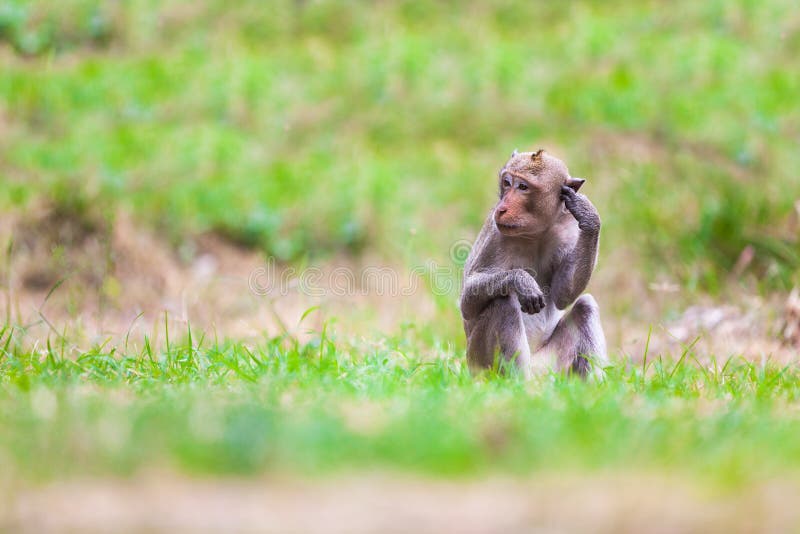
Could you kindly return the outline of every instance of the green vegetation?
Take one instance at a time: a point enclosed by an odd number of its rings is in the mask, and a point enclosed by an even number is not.
[[[465,369],[462,356],[443,349],[420,358],[404,338],[389,339],[384,348],[353,347],[323,337],[303,346],[290,338],[271,340],[256,347],[233,343],[219,345],[190,337],[162,352],[106,347],[62,356],[58,346],[18,352],[11,332],[4,332],[5,354],[0,363],[0,456],[15,475],[44,479],[66,475],[128,473],[154,465],[203,474],[257,474],[268,471],[311,473],[380,468],[453,476],[474,475],[493,470],[520,476],[535,471],[663,470],[731,485],[800,473],[800,423],[792,407],[800,395],[800,371],[732,359],[700,367],[690,349],[678,363],[655,358],[645,364],[618,364],[600,381],[589,383],[553,375],[532,383],[491,375],[475,380]]]
[[[655,2],[588,2],[548,4],[533,2],[390,2],[367,7],[355,2],[256,2],[132,2],[6,0],[0,4],[0,43],[5,43],[0,91],[3,124],[0,205],[25,205],[36,197],[75,205],[67,196],[79,195],[111,212],[124,207],[179,242],[185,237],[211,229],[283,259],[367,249],[408,260],[440,256],[456,238],[471,237],[494,193],[494,174],[512,148],[548,147],[569,162],[574,173],[591,178],[587,190],[606,217],[605,250],[625,245],[643,269],[670,274],[694,287],[716,290],[747,244],[757,249],[751,272],[771,287],[787,287],[800,265],[798,231],[788,224],[800,191],[796,96],[800,91],[800,44],[794,3],[788,1],[679,3],[667,7]],[[412,256],[394,242],[416,228]]]
[[[29,241],[73,224],[102,242],[126,212],[138,227],[163,237],[184,261],[192,252],[186,243],[207,232],[294,264],[369,257],[403,269],[445,259],[454,241],[474,237],[495,196],[495,173],[513,149],[547,148],[569,163],[605,220],[600,265],[609,280],[637,288],[663,278],[680,286],[679,299],[724,292],[730,283],[765,293],[800,285],[800,111],[800,13],[792,0],[680,2],[546,2],[469,0],[464,2],[226,1],[0,0],[0,212],[23,220]],[[6,319],[0,329],[0,471],[25,478],[46,480],[68,475],[117,475],[159,466],[205,474],[319,472],[376,467],[446,475],[621,469],[679,472],[734,484],[771,476],[800,474],[800,422],[797,417],[800,369],[745,361],[734,355],[650,355],[644,364],[617,358],[602,381],[590,384],[555,375],[530,383],[494,376],[474,379],[466,372],[458,313],[452,295],[433,297],[436,318],[371,342],[321,335],[307,345],[285,335],[250,347],[242,340],[185,335],[181,342],[92,346],[57,334],[32,340],[16,320],[7,271],[2,271]],[[62,238],[50,252],[59,277],[69,251],[84,244]],[[115,261],[113,249],[101,249],[89,269]],[[51,209],[48,229],[29,214],[43,205]],[[95,283],[117,295],[127,289],[116,280]],[[602,303],[606,310],[627,310],[621,298]],[[752,250],[752,259],[730,275],[744,250]]]

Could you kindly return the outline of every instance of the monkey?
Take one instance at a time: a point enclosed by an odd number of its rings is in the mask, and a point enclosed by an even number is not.
[[[606,343],[597,302],[591,294],[583,294],[597,262],[601,222],[597,209],[586,196],[578,191],[586,180],[571,176],[566,165],[559,159],[540,149],[535,152],[514,152],[499,173],[499,200],[487,217],[466,261],[459,305],[467,341],[467,362],[472,371],[496,367],[502,371],[520,372],[525,378],[549,370],[574,373],[584,378],[598,374],[607,362]]]

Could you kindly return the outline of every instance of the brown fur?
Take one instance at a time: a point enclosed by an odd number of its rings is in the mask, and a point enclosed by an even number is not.
[[[576,301],[588,283],[596,260],[600,226],[599,215],[587,197],[577,192],[585,180],[571,177],[565,163],[542,150],[536,152],[514,153],[499,173],[500,199],[485,223],[467,260],[461,306],[468,346],[468,360],[472,367],[483,368],[493,366],[499,354],[501,363],[515,367],[527,375],[547,359],[558,369],[571,369],[585,376],[589,371],[589,358],[605,360],[605,341],[600,323],[597,303],[589,294]],[[574,302],[575,306],[568,314],[563,311]]]

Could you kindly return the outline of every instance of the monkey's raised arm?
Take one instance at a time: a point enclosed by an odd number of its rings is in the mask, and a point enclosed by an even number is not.
[[[493,299],[509,296],[512,292],[516,294],[523,312],[531,314],[539,312],[545,305],[544,295],[533,277],[523,269],[476,271],[466,275],[460,302],[461,313],[464,319],[469,320],[480,314]]]
[[[579,236],[573,248],[568,253],[555,273],[551,284],[551,298],[558,309],[564,309],[576,300],[586,288],[596,263],[601,222],[596,209],[586,196],[578,193],[568,187],[562,187],[562,195],[567,209],[571,212],[578,222],[579,228]]]

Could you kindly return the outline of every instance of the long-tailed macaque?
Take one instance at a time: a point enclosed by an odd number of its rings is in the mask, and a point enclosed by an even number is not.
[[[600,369],[606,361],[606,344],[595,299],[589,294],[583,294],[596,263],[601,222],[597,210],[585,195],[577,192],[585,180],[572,177],[562,161],[543,151],[514,153],[499,173],[500,199],[486,220],[466,262],[460,306],[467,338],[467,358],[471,369],[489,368],[498,364],[502,368],[515,368],[526,376],[537,370],[553,369],[574,372],[585,378],[593,369]]]

